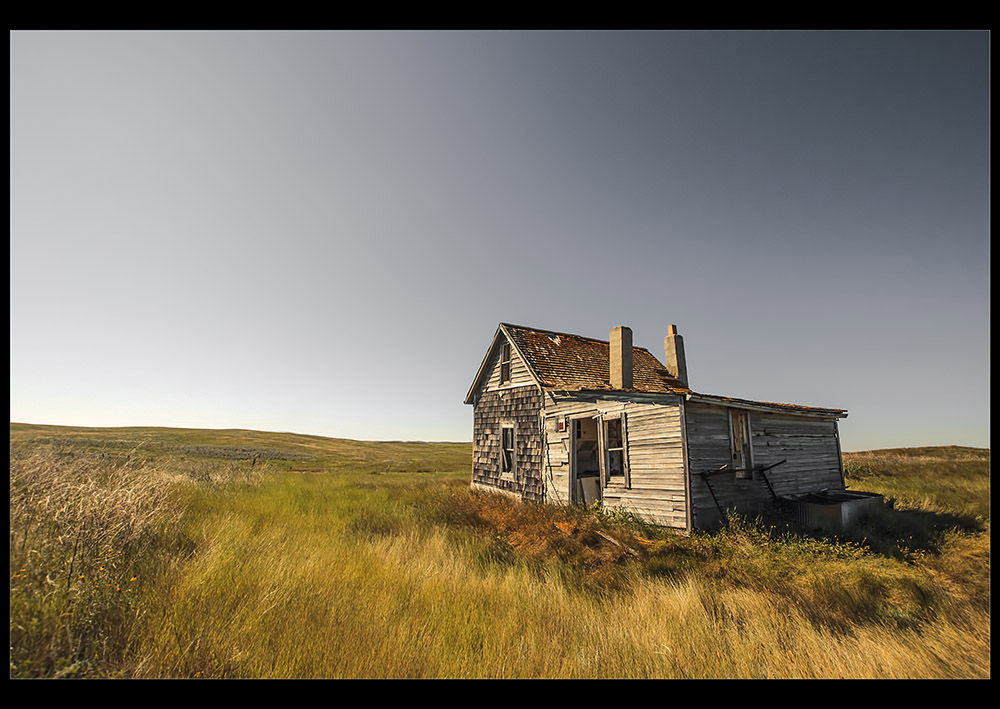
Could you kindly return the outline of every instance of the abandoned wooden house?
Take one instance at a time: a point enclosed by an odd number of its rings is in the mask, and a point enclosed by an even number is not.
[[[601,501],[605,507],[621,507],[655,523],[687,530],[717,526],[733,511],[753,515],[772,502],[809,493],[845,490],[837,420],[848,415],[844,410],[755,401],[698,393],[689,388],[683,339],[671,325],[665,340],[665,365],[646,349],[632,346],[632,331],[626,327],[614,327],[607,341],[501,323],[464,401],[474,406],[472,487],[506,492],[525,500],[565,503]]]

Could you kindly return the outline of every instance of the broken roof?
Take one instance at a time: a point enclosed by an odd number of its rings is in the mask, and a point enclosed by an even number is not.
[[[503,339],[509,340],[537,384],[545,391],[616,391],[610,382],[609,342],[571,334],[501,323],[466,399],[466,403],[471,403],[473,395],[486,371],[486,365]],[[632,389],[616,390],[630,392],[686,394],[691,391],[670,374],[663,365],[644,348],[633,347],[633,385]]]
[[[609,342],[570,334],[535,329],[503,323],[500,327],[506,333],[544,389],[565,391],[582,390],[614,390],[610,382]],[[633,347],[633,388],[623,390],[651,393],[687,393],[691,391],[668,372],[664,366],[644,348]]]
[[[633,347],[633,387],[629,389],[615,389],[610,382],[609,342],[565,333],[500,323],[492,344],[470,389],[465,403],[472,403],[474,393],[486,373],[487,363],[503,339],[509,340],[525,364],[536,383],[545,391],[618,391],[648,393],[677,394],[691,400],[740,407],[782,411],[793,411],[815,415],[845,417],[847,412],[841,410],[749,400],[695,393],[678,380],[645,348]]]

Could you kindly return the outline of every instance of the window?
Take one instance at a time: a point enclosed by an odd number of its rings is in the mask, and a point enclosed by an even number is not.
[[[749,418],[747,412],[743,411],[730,410],[732,463],[736,479],[753,479]]]
[[[616,482],[624,484],[624,450],[621,418],[605,420],[606,441],[608,456],[608,476],[609,482]]]
[[[602,434],[604,482],[605,486],[614,485],[630,488],[630,472],[628,467],[626,422],[624,412],[619,416],[604,419],[602,423]]]
[[[502,455],[501,462],[501,473],[512,473],[514,466],[514,428],[511,426],[502,426],[501,451]]]
[[[500,359],[500,381],[501,385],[509,383],[511,379],[511,346],[509,342],[505,342],[502,347]]]

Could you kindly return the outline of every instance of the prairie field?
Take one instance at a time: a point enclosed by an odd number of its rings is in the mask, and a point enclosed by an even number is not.
[[[10,676],[122,678],[990,678],[989,450],[943,446],[844,454],[849,488],[881,492],[892,502],[873,519],[838,537],[799,533],[783,518],[733,519],[726,529],[687,536],[652,526],[634,517],[591,509],[526,504],[470,490],[471,443],[360,442],[283,433],[141,428],[94,429],[10,423]]]

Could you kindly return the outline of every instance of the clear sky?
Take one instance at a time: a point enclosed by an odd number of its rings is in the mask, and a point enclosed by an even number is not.
[[[363,439],[471,440],[472,413],[464,398],[500,321],[606,339],[614,325],[630,325],[636,343],[660,358],[668,324],[684,334],[691,387],[704,393],[849,409],[840,427],[845,450],[918,445],[990,445],[989,32],[573,32],[12,32],[10,39],[10,171],[11,421],[93,426],[150,425],[273,430]]]

